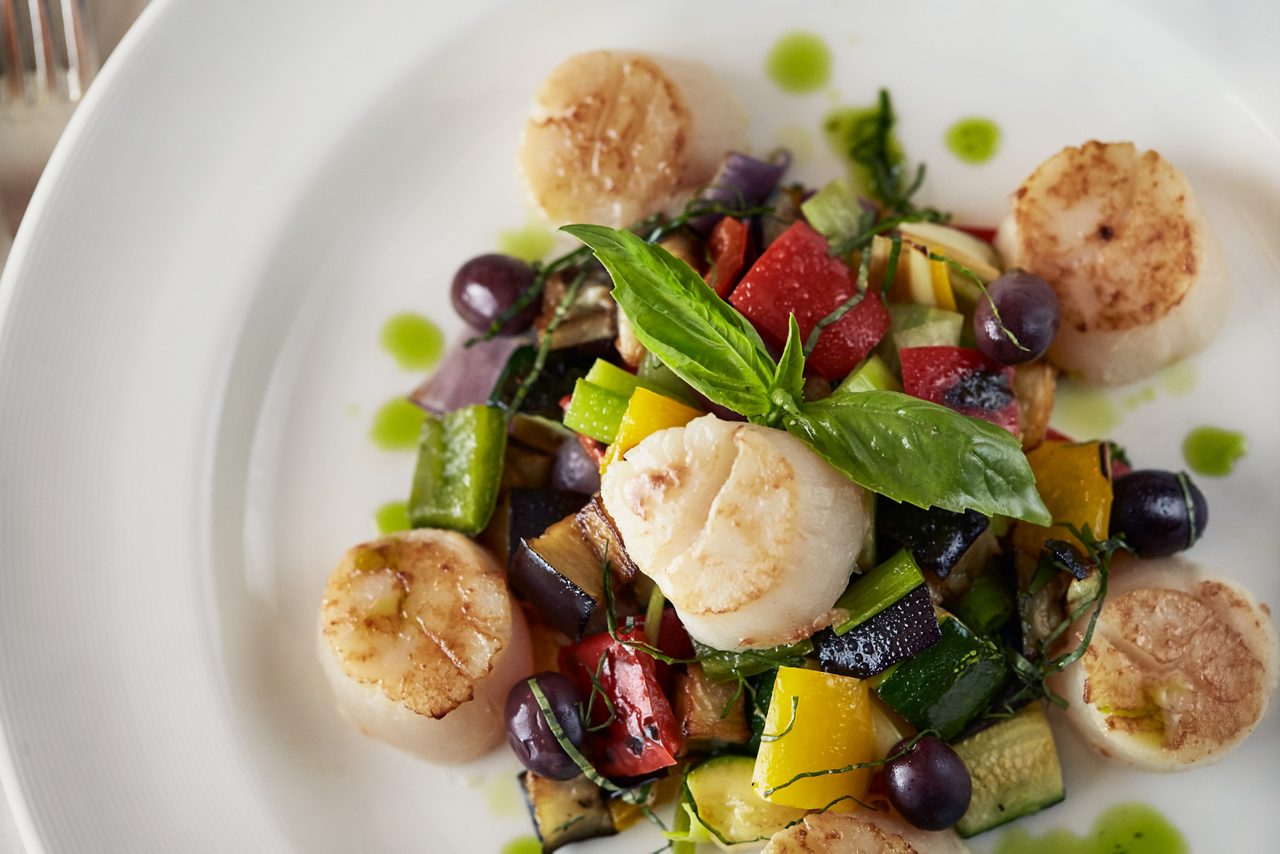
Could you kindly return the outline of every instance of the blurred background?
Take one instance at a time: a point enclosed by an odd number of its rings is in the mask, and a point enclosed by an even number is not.
[[[4,266],[12,241],[43,168],[62,131],[102,65],[147,4],[147,0],[0,0],[0,271]],[[22,854],[23,847],[6,800],[0,790],[0,854]]]
[[[12,241],[33,190],[56,141],[101,66],[145,7],[147,0],[0,0],[0,269],[4,264]]]

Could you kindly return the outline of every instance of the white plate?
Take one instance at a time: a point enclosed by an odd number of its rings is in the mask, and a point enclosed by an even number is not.
[[[344,548],[370,534],[370,510],[406,491],[412,457],[373,449],[366,433],[375,406],[415,383],[378,349],[380,323],[398,310],[422,310],[456,331],[444,294],[454,266],[527,219],[512,160],[525,108],[537,80],[563,55],[598,46],[636,47],[709,62],[753,115],[753,143],[767,149],[778,127],[815,124],[833,103],[867,103],[881,83],[893,89],[909,154],[929,162],[928,197],[971,222],[993,222],[1008,191],[1046,154],[1086,138],[1130,138],[1161,150],[1190,175],[1227,247],[1236,284],[1231,321],[1215,346],[1194,361],[1195,392],[1177,397],[1154,381],[1155,399],[1128,412],[1115,434],[1144,465],[1177,468],[1185,428],[1205,420],[1246,431],[1251,454],[1231,478],[1202,481],[1214,519],[1195,556],[1248,583],[1262,600],[1279,603],[1280,291],[1275,225],[1280,219],[1279,21],[1274,3],[1224,13],[1109,3],[801,4],[689,3],[471,3],[176,0],[154,6],[94,87],[41,185],[4,277],[0,372],[0,717],[5,737],[4,784],[32,851],[487,851],[530,831],[502,752],[471,769],[437,770],[360,737],[336,719],[313,655],[313,617],[327,571]],[[1233,851],[1264,851],[1277,834],[1274,800],[1280,724],[1273,713],[1247,747],[1216,767],[1179,776],[1148,776],[1103,764],[1062,732],[1069,800],[1024,824],[1083,829],[1110,803],[1137,798],[1161,807],[1202,851],[1230,828]],[[834,95],[783,96],[763,77],[761,60],[777,36],[795,27],[823,33],[835,52]],[[982,168],[958,164],[940,144],[946,126],[969,113],[996,118],[1006,135],[1000,156]],[[819,144],[798,174],[818,182],[836,171]],[[640,851],[655,847],[643,832],[595,846]]]

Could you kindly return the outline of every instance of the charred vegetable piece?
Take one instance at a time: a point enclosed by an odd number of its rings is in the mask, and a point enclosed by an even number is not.
[[[572,305],[552,333],[552,351],[574,348],[594,351],[596,355],[604,355],[613,351],[613,341],[617,333],[616,306],[610,295],[611,286],[607,278],[588,270],[586,281],[582,284]],[[534,324],[540,338],[545,334],[562,301],[568,297],[572,282],[576,277],[576,271],[567,271],[550,277],[545,288],[541,312]]]
[[[1018,409],[1012,386],[1014,369],[994,363],[977,350],[957,347],[930,346],[905,348],[899,351],[905,393],[945,406],[964,414],[989,421],[1018,435]]]
[[[561,417],[560,401],[573,391],[575,382],[586,374],[595,360],[586,354],[572,350],[550,352],[542,370],[530,388],[520,408],[522,413],[559,421]],[[489,404],[504,410],[509,409],[518,390],[533,367],[536,356],[536,347],[524,345],[513,352],[489,396]]]
[[[751,730],[747,722],[743,692],[736,682],[712,682],[698,664],[690,664],[686,671],[675,676],[673,698],[675,711],[683,737],[683,749],[687,752],[710,752],[747,744],[751,739]]]
[[[1031,704],[1018,713],[954,744],[953,748],[968,768],[972,779],[972,795],[968,809],[957,825],[957,831],[966,838],[1061,802],[1065,796],[1061,769],[1052,733],[1040,704]]]
[[[941,622],[941,640],[920,654],[897,665],[879,684],[875,691],[881,699],[919,729],[932,729],[945,740],[956,736],[970,720],[987,708],[991,699],[1002,687],[1010,673],[1004,656],[992,642],[976,636],[956,618],[950,617]]]
[[[576,521],[582,534],[600,560],[608,559],[611,568],[618,576],[622,584],[629,584],[638,575],[638,569],[627,553],[614,523],[604,506],[602,498],[597,494],[577,512]]]
[[[922,583],[907,595],[842,635],[836,635],[830,628],[819,632],[812,639],[822,670],[859,678],[868,678],[882,672],[898,662],[915,656],[937,643],[942,637],[928,587]]]
[[[874,760],[875,736],[866,681],[801,668],[781,667],[774,682],[762,742],[755,762],[752,786],[758,795],[772,803],[804,809],[821,809],[844,797],[861,798],[865,795],[872,775],[868,767],[817,776],[799,776],[818,771],[833,771]]]
[[[516,594],[531,603],[546,622],[572,638],[578,638],[589,632],[601,631],[605,626],[602,564],[595,551],[582,535],[573,515],[554,524],[539,537],[520,541],[509,567],[509,581]],[[620,590],[616,601],[620,610],[634,613],[634,606]]]
[[[679,725],[659,682],[655,659],[647,653],[617,642],[608,633],[599,633],[561,650],[561,670],[575,682],[586,697],[596,696],[590,701],[589,727],[601,729],[595,735],[592,753],[599,771],[609,777],[635,777],[649,774],[675,764],[680,745]],[[618,631],[621,640],[644,642],[643,630],[632,628]]]
[[[509,432],[510,439],[523,445],[548,455],[555,455],[566,440],[575,438],[573,432],[564,427],[559,421],[521,413],[515,415],[510,419]]]
[[[1069,523],[1080,529],[1087,525],[1097,539],[1108,537],[1113,494],[1110,478],[1109,449],[1105,443],[1094,442],[1078,443],[1053,440],[1045,442],[1027,455],[1041,497],[1054,520]],[[1043,543],[1049,539],[1066,540],[1082,546],[1065,526],[1044,527],[1018,521],[1014,529],[1014,546],[1033,561],[1037,560]]]
[[[456,410],[442,417],[426,416],[420,437],[418,456],[407,514],[414,527],[446,528],[475,535],[485,528],[494,510],[503,469],[503,461],[507,437],[507,424],[500,409],[486,406],[472,406]]]
[[[877,503],[877,531],[887,540],[899,543],[909,550],[917,565],[922,569],[934,572],[944,580],[969,548],[989,526],[989,519],[976,511],[970,510],[958,513],[934,507],[927,510],[882,498]]]
[[[924,583],[924,579],[917,564],[906,551],[899,551],[889,559],[856,579],[847,591],[837,601],[834,607],[847,613],[846,617],[833,627],[835,634],[842,635],[884,610]]]
[[[544,852],[552,852],[571,843],[593,838],[613,835],[617,832],[600,788],[583,776],[564,781],[548,779],[526,771],[519,776],[537,834],[542,843]]]
[[[589,496],[578,493],[552,489],[532,489],[519,488],[510,490],[508,498],[508,560],[515,553],[522,540],[533,540],[541,535],[555,523],[580,510],[590,500]]]
[[[1013,388],[1018,407],[1019,423],[1023,447],[1028,451],[1039,446],[1045,439],[1055,400],[1057,371],[1044,360],[1015,366],[1014,371]]]
[[[829,256],[826,238],[805,223],[797,221],[773,242],[742,279],[730,298],[731,304],[744,314],[767,340],[780,347],[787,338],[790,314],[795,314],[803,341],[819,322],[856,293],[856,279],[845,262]],[[845,376],[873,349],[889,328],[889,314],[876,293],[870,292],[840,320],[826,327],[807,364],[825,379],[836,380]]]

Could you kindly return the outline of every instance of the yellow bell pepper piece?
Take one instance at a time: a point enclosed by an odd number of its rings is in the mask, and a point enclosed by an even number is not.
[[[765,735],[755,762],[752,785],[756,792],[773,803],[807,809],[831,808],[837,810],[851,810],[857,803],[849,799],[833,803],[843,798],[864,798],[873,772],[868,768],[796,779],[798,775],[873,761],[875,757],[875,731],[866,681],[802,668],[780,667],[775,680],[764,728]]]
[[[1101,442],[1073,443],[1058,441],[1046,441],[1027,455],[1041,497],[1055,522],[1068,522],[1082,531],[1086,523],[1094,536],[1100,539],[1107,537],[1113,494],[1110,476],[1103,468],[1104,450]],[[1017,522],[1014,533],[1014,544],[1023,553],[1035,561],[1046,539],[1059,539],[1074,543],[1079,542],[1065,526],[1043,527],[1024,522]]]
[[[951,283],[949,270],[946,262],[931,259],[929,261],[929,268],[933,294],[933,305],[938,308],[951,311],[955,311],[957,307]]]
[[[617,436],[601,464],[602,473],[615,460],[621,458],[624,454],[651,434],[663,429],[682,426],[704,413],[642,387],[638,387],[632,395],[621,421]]]

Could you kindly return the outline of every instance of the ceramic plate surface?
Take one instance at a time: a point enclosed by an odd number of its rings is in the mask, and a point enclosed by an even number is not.
[[[375,408],[417,383],[379,348],[380,325],[396,311],[420,311],[460,335],[446,296],[453,269],[529,218],[513,165],[518,134],[536,83],[563,56],[598,47],[636,48],[707,63],[748,112],[756,152],[785,138],[797,144],[799,178],[820,183],[838,171],[817,130],[832,106],[868,104],[881,84],[893,90],[909,155],[929,162],[926,201],[954,210],[963,223],[995,223],[1010,191],[1046,155],[1087,139],[1131,139],[1159,150],[1188,174],[1227,250],[1235,286],[1229,324],[1211,348],[1172,373],[1112,394],[1117,438],[1143,466],[1178,468],[1186,430],[1206,422],[1244,431],[1250,454],[1229,478],[1200,480],[1214,516],[1194,556],[1280,605],[1280,240],[1280,19],[1273,4],[1239,4],[1228,17],[1190,4],[595,2],[453,3],[176,0],[155,4],[99,79],[56,154],[17,242],[0,291],[0,705],[4,784],[32,852],[325,851],[486,852],[530,831],[504,751],[464,769],[436,769],[361,737],[336,718],[314,654],[315,613],[328,570],[346,547],[371,535],[371,510],[406,493],[413,456],[376,450],[367,436]],[[1144,775],[1102,762],[1060,726],[1069,799],[1022,824],[1083,830],[1111,803],[1136,799],[1156,805],[1184,831],[1195,851],[1230,850],[1268,851],[1280,831],[1275,812],[1280,717],[1273,713],[1246,747],[1215,767],[1175,776]],[[821,33],[835,54],[831,90],[803,97],[782,94],[765,77],[762,60],[778,37],[796,28]],[[942,145],[945,129],[968,114],[992,117],[1005,133],[999,155],[979,168],[958,162]],[[583,850],[652,851],[655,837],[641,830]]]

